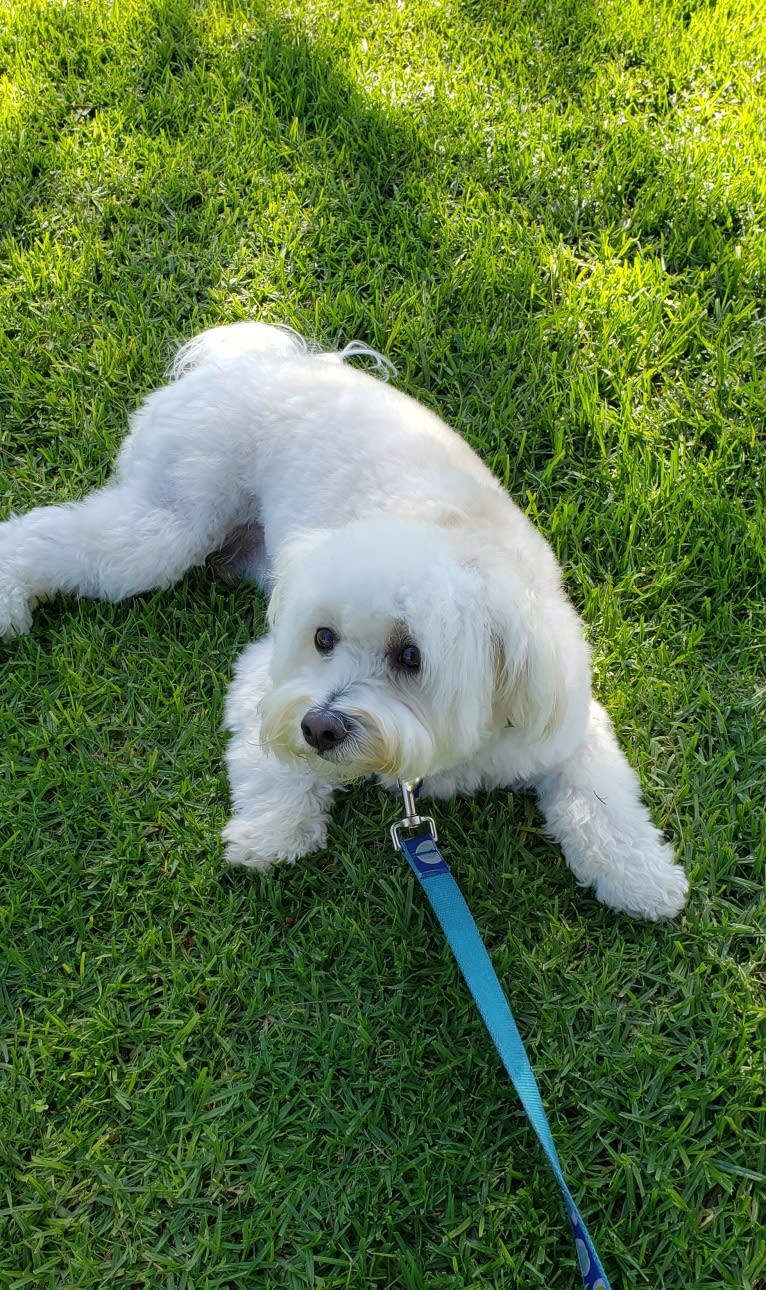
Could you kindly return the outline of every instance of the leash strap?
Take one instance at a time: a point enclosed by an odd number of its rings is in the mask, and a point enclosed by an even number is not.
[[[395,844],[402,850],[426,894],[528,1117],[537,1135],[562,1192],[572,1230],[584,1286],[589,1290],[611,1290],[610,1284],[563,1174],[535,1077],[512,1013],[468,906],[436,843],[435,830],[427,834],[404,839],[394,833]],[[409,826],[415,822],[433,824],[428,818],[413,816],[402,822]]]

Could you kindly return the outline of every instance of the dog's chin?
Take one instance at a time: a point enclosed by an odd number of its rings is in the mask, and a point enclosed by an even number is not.
[[[338,785],[348,785],[361,779],[376,777],[387,782],[405,778],[416,778],[416,773],[408,768],[405,763],[392,756],[390,750],[376,754],[371,750],[365,754],[357,750],[352,754],[336,750],[321,754],[308,747],[299,749],[274,746],[273,751],[280,760],[294,764],[299,761],[305,763],[317,777]]]

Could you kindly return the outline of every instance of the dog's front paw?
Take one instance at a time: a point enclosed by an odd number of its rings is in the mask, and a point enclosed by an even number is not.
[[[635,917],[652,921],[671,919],[680,913],[686,904],[689,887],[688,879],[681,865],[674,862],[672,849],[666,844],[632,855],[629,862],[599,878],[594,884],[596,896],[602,903]]]
[[[326,821],[322,818],[303,821],[299,829],[292,828],[289,834],[282,831],[276,832],[262,819],[252,820],[236,816],[226,824],[222,834],[225,845],[225,858],[230,864],[252,868],[267,874],[275,865],[282,863],[293,864],[301,857],[323,848],[326,841]]]

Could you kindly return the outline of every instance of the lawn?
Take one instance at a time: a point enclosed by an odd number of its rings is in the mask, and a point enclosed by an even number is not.
[[[130,410],[162,376],[176,344],[207,324],[250,318],[285,322],[329,345],[359,338],[392,357],[400,384],[460,428],[553,543],[593,645],[596,690],[611,712],[658,821],[678,848],[693,885],[687,914],[674,925],[645,925],[609,912],[576,887],[529,797],[500,794],[438,806],[439,833],[487,941],[529,1047],[565,1170],[616,1290],[765,1290],[766,920],[766,501],[766,23],[761,0],[382,0],[375,6],[336,0],[0,0],[0,493],[4,514],[79,494],[103,479]],[[336,814],[328,852],[272,879],[225,868],[218,834],[228,812],[221,705],[235,656],[264,622],[260,595],[196,572],[175,589],[113,605],[59,600],[40,609],[30,636],[0,646],[0,953],[0,1286],[13,1290],[165,1289],[569,1290],[579,1280],[557,1189],[423,900],[386,836],[397,803],[372,784],[348,793]]]

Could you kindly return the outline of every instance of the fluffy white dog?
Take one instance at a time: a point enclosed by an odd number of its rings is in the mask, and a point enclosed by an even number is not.
[[[486,788],[535,787],[549,833],[558,840],[577,880],[608,905],[651,920],[676,915],[686,901],[687,879],[641,803],[639,784],[617,743],[609,718],[591,694],[589,652],[550,548],[464,441],[418,402],[345,362],[366,348],[354,344],[339,354],[313,353],[294,333],[254,322],[207,331],[180,351],[169,384],[150,395],[135,416],[110,482],[81,501],[37,509],[0,524],[0,636],[28,632],[35,603],[59,591],[114,600],[173,583],[189,569],[210,559],[254,580],[270,595],[270,634],[245,649],[227,700],[228,763],[235,812],[224,833],[229,861],[263,870],[323,847],[333,789],[359,777],[425,778],[424,791],[441,797]]]

